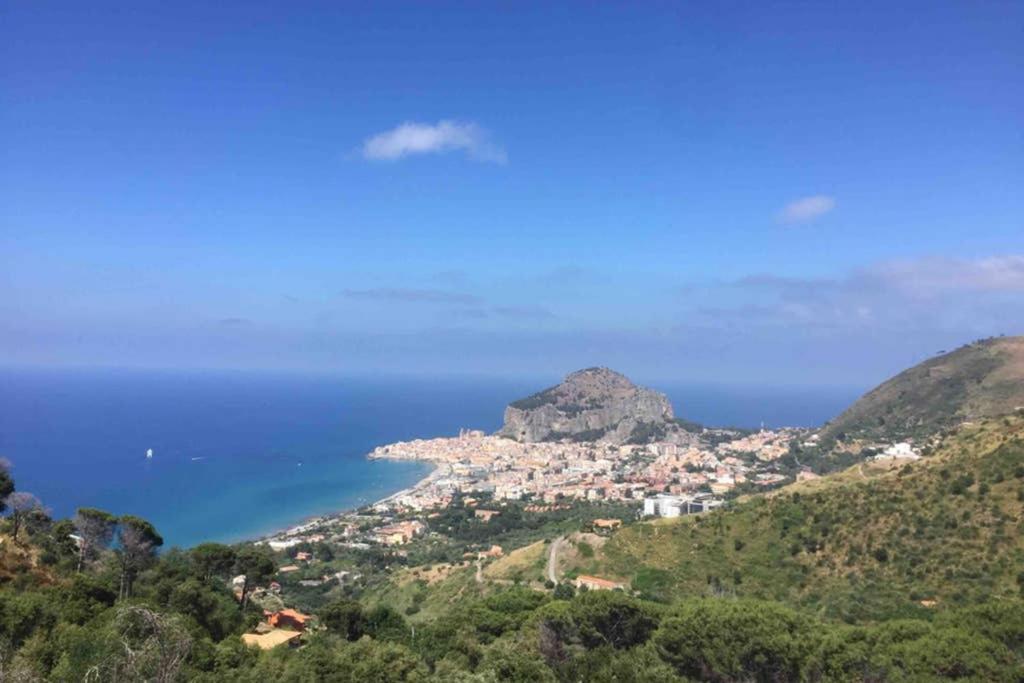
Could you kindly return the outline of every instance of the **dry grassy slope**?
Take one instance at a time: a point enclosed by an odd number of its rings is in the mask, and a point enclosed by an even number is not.
[[[453,606],[461,601],[487,594],[494,587],[487,583],[479,584],[474,580],[475,566],[471,561],[462,565],[447,568],[443,571],[411,569],[399,571],[388,581],[371,589],[359,598],[368,609],[380,605],[387,605],[405,614],[407,619],[414,623],[422,623],[441,616],[449,612]]]
[[[1007,414],[1024,405],[1024,337],[1003,337],[976,342],[916,365],[881,384],[856,402],[821,431],[825,441],[843,437],[894,440],[926,436],[968,420]]]
[[[484,567],[482,575],[486,580],[507,581],[543,582],[548,546],[542,540],[512,551],[501,558],[488,562]]]
[[[40,585],[44,585],[56,583],[53,572],[41,563],[39,549],[29,543],[15,544],[8,534],[0,534],[0,585],[16,579]]]
[[[723,592],[780,599],[841,618],[867,620],[920,610],[930,603],[965,604],[988,597],[1018,595],[1024,563],[1023,502],[1024,496],[1024,418],[1007,417],[964,428],[944,441],[933,457],[909,465],[865,464],[821,480],[795,485],[773,496],[758,497],[729,510],[708,515],[636,525],[618,532],[599,553],[597,570],[607,577],[625,580],[641,591],[663,598]]]

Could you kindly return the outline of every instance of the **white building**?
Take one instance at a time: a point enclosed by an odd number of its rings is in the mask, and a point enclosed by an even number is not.
[[[883,459],[888,458],[917,460],[921,457],[912,447],[909,443],[903,442],[892,444],[882,452],[882,454],[874,457],[877,459]]]
[[[690,497],[666,494],[659,494],[644,499],[644,516],[656,516],[664,518],[673,518],[688,514],[694,514],[709,511],[719,507],[723,504],[722,500],[706,495],[699,495]]]

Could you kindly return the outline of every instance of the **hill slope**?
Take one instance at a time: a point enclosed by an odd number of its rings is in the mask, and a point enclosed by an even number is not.
[[[534,442],[567,438],[580,441],[595,441],[599,439],[613,443],[644,442],[654,438],[663,438],[667,432],[676,430],[672,407],[664,394],[633,384],[627,377],[606,368],[589,368],[569,374],[562,383],[510,404],[505,411],[503,428],[498,433],[521,441]]]
[[[909,465],[907,461],[871,462],[817,481],[798,484],[715,513],[634,525],[615,534],[597,556],[575,569],[621,580],[650,596],[665,599],[693,595],[725,593],[777,599],[852,621],[870,620],[922,611],[933,602],[954,605],[1020,594],[1024,563],[1024,502],[1024,418],[1008,417],[963,429],[943,442],[934,456]]]
[[[855,438],[892,441],[928,436],[965,421],[1008,414],[1024,404],[1024,336],[982,340],[930,359],[904,371],[875,388],[857,401],[822,430],[821,437],[827,441]]]

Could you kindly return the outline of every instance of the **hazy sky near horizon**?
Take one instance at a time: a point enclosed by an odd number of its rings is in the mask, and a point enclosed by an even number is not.
[[[95,365],[554,375],[599,363],[639,376],[706,381],[867,385],[931,354],[984,335],[1024,333],[1024,2],[696,3],[130,3],[15,2],[6,3],[0,21],[0,349],[4,365]]]

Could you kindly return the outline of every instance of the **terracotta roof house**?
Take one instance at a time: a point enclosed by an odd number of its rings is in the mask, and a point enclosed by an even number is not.
[[[613,518],[609,519],[599,519],[593,519],[593,527],[597,529],[613,530],[619,528],[622,524],[622,520]]]
[[[480,519],[485,523],[489,522],[494,516],[499,516],[501,511],[480,509],[476,509],[474,512],[476,518]]]
[[[304,631],[311,617],[292,609],[285,609],[274,613],[268,617],[268,623],[277,628],[289,628],[298,631]]]
[[[280,629],[275,629],[267,633],[263,634],[246,633],[241,636],[243,643],[249,646],[255,646],[264,650],[268,650],[286,643],[292,646],[297,646],[302,635],[300,631],[291,631]]]
[[[598,577],[586,575],[580,575],[574,582],[577,588],[581,588],[585,587],[591,590],[614,590],[623,588],[622,584]]]

